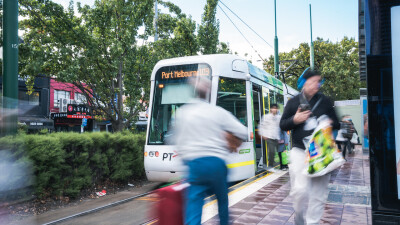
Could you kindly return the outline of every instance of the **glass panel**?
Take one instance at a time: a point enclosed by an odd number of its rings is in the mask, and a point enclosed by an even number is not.
[[[281,115],[283,113],[284,105],[284,96],[281,94],[274,91],[270,90],[269,98],[270,100],[270,104],[277,104],[278,106],[278,108]]]
[[[54,107],[57,108],[58,108],[60,103],[59,104],[59,99],[61,98],[70,99],[70,93],[69,91],[55,90],[54,91]]]
[[[224,78],[220,77],[219,81],[217,101],[217,105],[225,109],[230,112],[237,117],[240,122],[246,126],[247,126],[247,114],[246,91],[246,82],[243,80],[234,79],[230,78]]]
[[[191,85],[188,84],[188,79],[201,76],[211,78],[211,70],[209,66],[205,64],[191,64],[187,65],[183,65],[163,67],[156,72],[155,78],[153,102],[152,110],[150,118],[149,140],[149,144],[164,144],[164,142],[167,138],[171,138],[173,134],[170,131],[173,125],[180,107],[184,104],[189,103],[194,96],[194,91]]]
[[[278,105],[278,107],[280,114],[282,114],[284,109],[284,96],[282,94],[278,93],[276,93],[276,101]]]
[[[39,105],[39,99],[40,95],[39,92],[34,92],[30,95],[25,91],[18,91],[18,97],[19,101],[18,104],[21,105]]]
[[[86,99],[85,95],[81,93],[75,92],[74,98],[77,103],[86,103]]]
[[[265,115],[269,113],[269,89],[265,88],[267,87],[262,87],[263,103],[264,109],[264,113],[263,111],[264,115]]]
[[[30,95],[29,96],[29,105],[39,105],[39,99],[40,95],[39,92],[34,92]]]

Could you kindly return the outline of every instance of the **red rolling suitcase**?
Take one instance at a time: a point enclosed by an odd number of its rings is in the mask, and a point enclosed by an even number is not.
[[[156,193],[158,194],[159,200],[156,207],[156,212],[158,220],[157,224],[162,225],[183,225],[184,223],[184,191],[190,185],[187,183],[180,183],[158,189]]]

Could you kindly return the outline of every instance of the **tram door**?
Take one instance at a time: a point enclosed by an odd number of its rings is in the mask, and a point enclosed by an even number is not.
[[[263,103],[262,96],[261,87],[257,85],[253,85],[253,103],[254,111],[253,109],[254,114],[253,116],[254,120],[255,134],[255,138],[256,156],[257,164],[259,168],[263,168],[264,163],[265,161],[265,157],[263,153],[263,149],[265,148],[265,144],[260,135],[259,134],[259,127],[263,114]]]

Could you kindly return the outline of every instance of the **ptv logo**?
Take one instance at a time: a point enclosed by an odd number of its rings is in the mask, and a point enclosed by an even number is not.
[[[173,152],[175,153],[163,153],[163,157],[162,160],[165,161],[167,159],[169,161],[173,160],[171,159],[177,157],[178,155],[176,151]]]

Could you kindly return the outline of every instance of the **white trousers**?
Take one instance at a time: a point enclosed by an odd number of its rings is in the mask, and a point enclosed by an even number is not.
[[[306,166],[305,159],[306,161],[306,154],[304,150],[294,147],[290,152],[290,159],[289,170],[291,186],[291,191],[290,193],[294,200],[293,206],[295,211],[295,225],[314,224],[318,224],[324,212],[324,207],[328,197],[328,186],[330,178],[330,173],[320,177],[310,178],[305,174]],[[306,213],[306,217],[304,219],[304,213]]]

